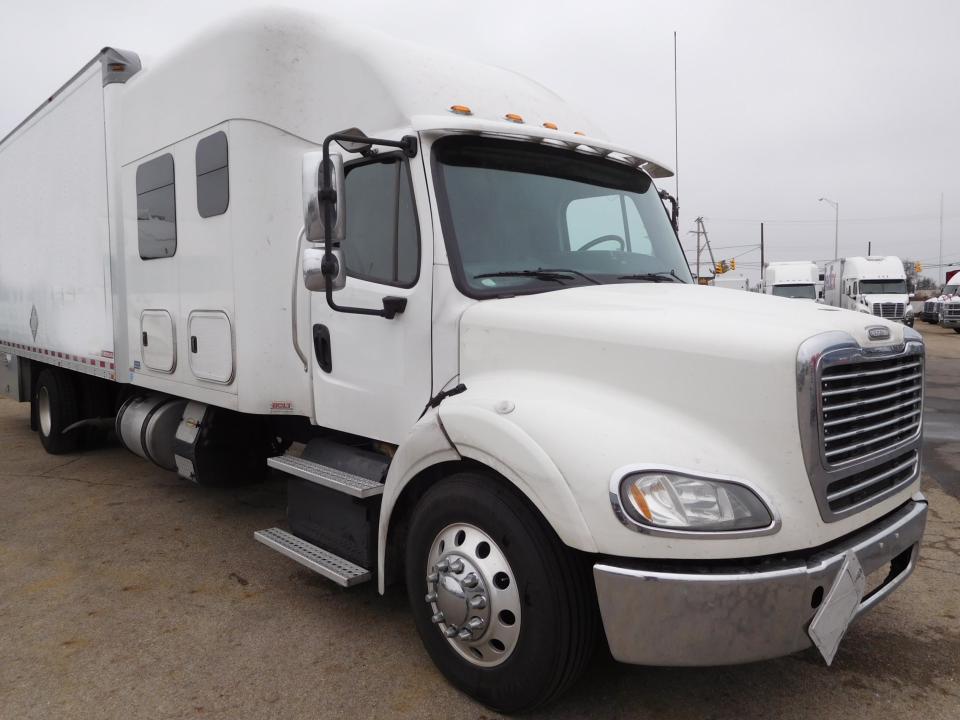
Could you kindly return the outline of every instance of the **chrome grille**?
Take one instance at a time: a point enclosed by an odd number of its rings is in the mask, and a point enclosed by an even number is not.
[[[859,459],[898,444],[916,434],[920,428],[923,366],[921,357],[908,356],[827,366],[821,372],[821,421],[824,458],[829,465],[835,465]]]
[[[918,479],[922,431],[924,348],[922,337],[911,328],[903,328],[904,344],[897,346],[863,347],[846,332],[832,331],[813,336],[801,344],[797,357],[798,422],[805,467],[822,518],[826,522],[833,522],[863,510],[899,492]]]
[[[935,301],[931,300],[927,300],[924,304],[924,313],[928,314],[932,314],[936,312],[936,305]]]
[[[867,502],[879,493],[893,491],[911,482],[917,470],[919,455],[916,450],[910,450],[880,465],[872,467],[868,470],[850,475],[827,486],[827,499],[830,509],[835,512],[851,509],[862,503]]]
[[[944,317],[955,318],[960,317],[960,302],[952,302],[948,303],[944,303],[943,308],[943,313]]]
[[[904,316],[904,303],[875,303],[873,306],[873,315],[885,318],[900,319]]]

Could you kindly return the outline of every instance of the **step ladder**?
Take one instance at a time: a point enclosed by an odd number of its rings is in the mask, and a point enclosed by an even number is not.
[[[373,577],[371,571],[356,565],[332,553],[299,538],[280,528],[271,528],[266,530],[255,531],[254,538],[258,541],[343,587],[348,587],[368,581]]]
[[[268,466],[291,475],[313,482],[358,498],[366,498],[383,493],[383,484],[374,480],[326,466],[303,458],[287,455],[270,458],[267,461]]]
[[[373,579],[371,571],[280,528],[271,528],[254,532],[254,539],[343,587],[350,587]],[[366,499],[383,494],[383,483],[293,455],[285,455],[267,459],[268,466],[282,472],[359,499]]]

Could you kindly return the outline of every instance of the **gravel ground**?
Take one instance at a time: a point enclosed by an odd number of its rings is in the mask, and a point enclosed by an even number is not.
[[[1,400],[0,411],[0,718],[123,718],[464,718],[497,717],[451,688],[432,665],[419,643],[401,591],[380,598],[371,584],[344,591],[252,541],[254,530],[283,523],[284,507],[281,481],[235,491],[196,488],[116,447],[75,456],[48,456],[28,426],[28,406]],[[812,651],[750,666],[682,670],[622,666],[601,652],[582,681],[562,700],[538,716],[554,718],[606,717],[717,720],[728,718],[912,718],[956,720],[960,714],[960,335],[918,323],[928,342],[927,423],[924,487],[932,506],[920,565],[905,587],[852,626],[831,669]]]

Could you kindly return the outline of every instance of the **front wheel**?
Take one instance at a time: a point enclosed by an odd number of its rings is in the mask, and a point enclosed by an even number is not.
[[[960,328],[953,328],[955,333],[956,333],[960,334]]]
[[[450,477],[431,488],[415,508],[406,544],[406,583],[414,618],[424,646],[439,669],[457,687],[487,706],[502,712],[519,712],[544,704],[562,693],[580,674],[594,650],[598,624],[588,566],[560,542],[549,526],[514,490],[494,476],[467,471]]]

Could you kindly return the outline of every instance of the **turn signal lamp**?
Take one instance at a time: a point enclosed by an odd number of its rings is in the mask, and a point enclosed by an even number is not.
[[[555,123],[551,122],[545,122],[541,125],[545,128],[554,130],[558,130],[558,126]]]
[[[524,122],[523,117],[519,115],[514,113],[507,113],[504,117],[509,121],[522,124]]]
[[[449,111],[455,114],[464,115],[468,116],[473,114],[471,109],[468,106],[456,104],[449,107]]]

